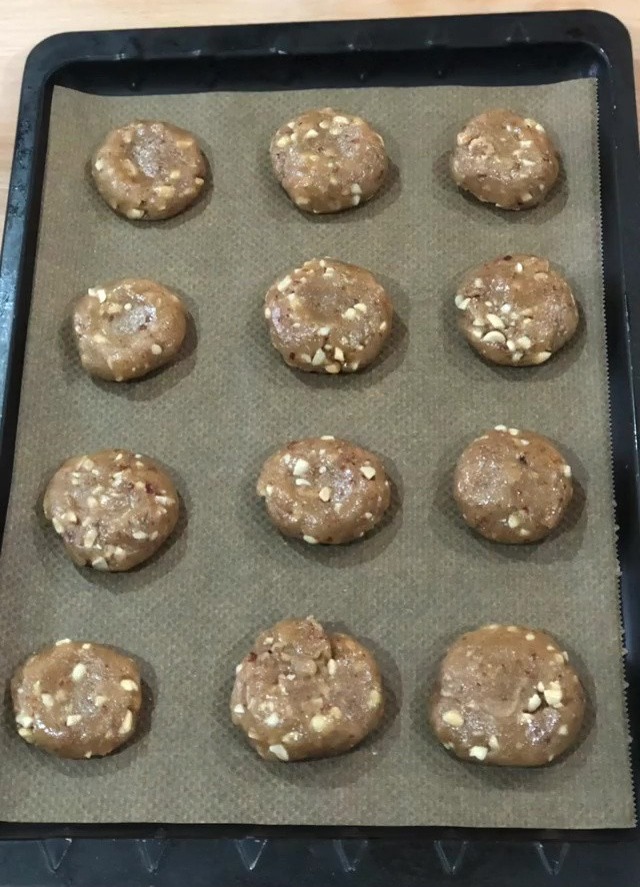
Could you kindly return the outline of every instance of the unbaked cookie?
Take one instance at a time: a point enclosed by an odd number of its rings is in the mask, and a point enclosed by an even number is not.
[[[328,634],[315,619],[284,620],[260,635],[251,651],[238,666],[231,701],[232,722],[241,729],[261,757],[284,762],[337,755],[349,751],[376,729],[382,720],[384,709],[383,688],[379,669],[371,652],[351,636],[340,634]]]
[[[271,162],[277,179],[297,207],[303,211],[318,214],[335,212],[355,207],[373,197],[385,180],[388,169],[388,159],[382,137],[362,118],[329,108],[308,111],[278,129],[272,139],[270,149]]]
[[[559,161],[555,147],[542,125],[531,118],[524,118],[508,110],[492,109],[472,118],[458,135],[451,161],[451,169],[454,180],[462,189],[468,191],[481,201],[491,203],[503,209],[515,210],[534,207],[543,200],[556,182],[559,172]]]
[[[134,734],[142,700],[139,668],[133,660],[110,647],[99,644],[65,639],[32,655],[16,670],[11,683],[11,694],[18,733],[27,742],[63,758],[88,758],[107,755],[127,742]]]
[[[82,365],[90,374],[107,380],[120,382],[138,378],[172,361],[180,349],[186,333],[186,312],[179,297],[155,281],[144,279],[124,279],[111,284],[91,288],[76,304],[73,316],[73,327]]]
[[[507,255],[493,260],[469,272],[462,281],[455,297],[455,305],[459,309],[458,326],[471,346],[484,358],[494,363],[515,366],[537,365],[545,362],[571,339],[576,331],[579,319],[578,309],[570,287],[564,278],[551,268],[546,259],[528,255]]]
[[[504,766],[535,767],[551,763],[574,745],[579,735],[585,714],[585,695],[578,676],[570,664],[568,655],[549,634],[536,629],[492,624],[462,635],[450,646],[440,666],[437,680],[430,700],[429,721],[436,735],[445,748],[462,760]]]
[[[169,475],[148,457],[125,450],[102,451],[69,459],[56,471],[46,489],[43,506],[45,515],[61,538],[70,557],[79,566],[89,565],[101,571],[125,571],[145,561],[157,551],[172,532],[177,522],[179,510],[178,493]]]
[[[206,160],[195,138],[190,132],[163,121],[137,120],[125,126],[112,130],[97,149],[92,159],[92,176],[98,191],[113,210],[131,220],[157,220],[169,218],[182,212],[194,202],[203,191],[207,169]]]
[[[460,456],[454,473],[454,496],[465,522],[487,539],[498,542],[515,544],[536,542],[544,538],[558,526],[566,512],[573,492],[571,467],[548,439],[537,433],[499,425],[470,443]]]
[[[390,503],[390,487],[382,462],[373,454],[347,441],[325,436],[291,442],[268,458],[262,468],[257,484],[258,495],[264,497],[268,515],[283,534],[301,539],[310,544],[342,544],[361,538],[381,521]]]
[[[378,355],[392,330],[393,306],[385,290],[370,272],[357,266],[327,258],[313,259],[294,269],[273,284],[266,294],[264,310],[272,343],[288,365],[304,371],[334,374],[357,371],[371,363]]]

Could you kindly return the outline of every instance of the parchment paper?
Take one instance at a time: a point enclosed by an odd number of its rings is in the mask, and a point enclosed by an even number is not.
[[[488,826],[571,828],[622,827],[634,824],[622,677],[603,318],[595,81],[528,88],[428,88],[104,98],[56,88],[53,101],[43,210],[25,367],[12,493],[0,568],[0,672],[5,678],[31,650],[65,636],[112,643],[140,657],[154,705],[140,741],[110,759],[68,763],[30,749],[14,734],[8,714],[0,736],[1,815],[4,820],[87,822],[135,821]],[[568,648],[587,685],[594,709],[582,745],[567,761],[538,772],[511,772],[460,764],[436,745],[425,724],[425,692],[444,647],[458,632],[494,620],[547,628]],[[259,630],[281,617],[310,614],[369,641],[378,654],[393,701],[384,729],[357,752],[338,759],[288,767],[260,762],[229,723],[227,703],[236,664]],[[49,476],[67,456],[110,446],[147,452],[169,467],[183,495],[185,518],[172,544],[149,564],[132,573],[110,576],[74,568],[41,516],[41,494]],[[398,309],[395,333],[383,359],[367,372],[343,378],[298,375],[284,365],[263,330],[262,296],[274,278],[307,257],[329,255],[368,267],[387,285]],[[383,455],[397,488],[394,516],[374,537],[349,547],[321,548],[286,541],[270,526],[253,486],[263,458],[288,438],[329,433],[345,436]],[[579,491],[563,531],[539,546],[511,548],[483,542],[460,523],[450,497],[451,469],[467,440],[500,422],[552,436],[572,464]],[[467,267],[514,250],[549,256],[568,277],[582,306],[583,322],[575,342],[545,366],[518,370],[485,366],[455,333],[454,284]],[[296,211],[271,177],[266,150],[272,130],[304,108],[327,104],[362,113],[380,127],[396,167],[382,196],[354,212],[314,219]],[[88,286],[129,274],[155,277],[184,295],[194,322],[182,361],[152,378],[128,385],[96,383],[81,371],[68,331],[71,304]],[[213,163],[215,188],[205,201],[175,221],[132,224],[114,215],[92,189],[86,166],[89,154],[106,130],[138,116],[166,118],[197,133]],[[446,154],[461,123],[472,114],[497,104],[543,120],[561,148],[565,176],[548,205],[529,212],[499,213],[462,196],[448,179]]]

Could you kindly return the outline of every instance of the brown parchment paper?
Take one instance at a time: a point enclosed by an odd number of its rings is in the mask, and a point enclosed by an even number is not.
[[[43,209],[27,349],[11,500],[0,567],[0,672],[4,679],[32,649],[65,636],[115,644],[140,658],[154,706],[138,743],[109,759],[63,763],[23,745],[7,719],[0,733],[1,819],[25,821],[108,822],[130,821],[489,826],[569,828],[624,827],[634,823],[623,690],[612,497],[601,267],[595,82],[582,81],[534,88],[427,88],[103,98],[57,88],[53,98]],[[594,707],[583,743],[569,759],[540,772],[511,772],[468,766],[450,759],[432,740],[425,723],[425,693],[445,644],[464,629],[497,620],[546,628],[562,640],[584,677]],[[378,654],[392,699],[384,729],[357,752],[338,759],[291,766],[263,763],[229,724],[227,704],[235,666],[258,631],[281,617],[310,614],[368,640]],[[117,445],[148,453],[169,467],[183,496],[185,517],[171,545],[141,570],[112,576],[74,568],[40,514],[42,490],[52,471],[69,455]],[[274,278],[307,257],[329,255],[368,267],[387,285],[397,308],[396,329],[384,357],[369,371],[342,378],[295,374],[282,363],[263,330],[262,296]],[[394,516],[374,537],[348,547],[323,549],[286,541],[270,526],[253,486],[263,458],[288,438],[328,433],[345,436],[383,455],[397,489]],[[570,518],[560,534],[538,546],[512,548],[485,543],[461,525],[450,498],[451,467],[466,441],[496,423],[536,429],[554,438],[573,466],[578,488]],[[455,332],[454,288],[459,275],[476,263],[513,250],[548,255],[568,277],[582,306],[583,323],[574,343],[545,366],[521,370],[484,366]],[[354,212],[314,219],[296,211],[271,177],[267,154],[270,135],[278,125],[306,107],[331,103],[374,120],[385,137],[395,168],[389,185],[380,197]],[[194,322],[181,362],[152,378],[128,385],[96,383],[81,371],[68,334],[70,305],[89,285],[126,275],[153,276],[183,294]],[[214,188],[205,201],[175,221],[132,225],[111,212],[91,188],[86,161],[105,130],[137,116],[166,118],[197,133],[213,163]],[[547,205],[527,213],[500,213],[463,197],[448,180],[446,156],[459,125],[470,115],[498,104],[544,120],[563,153],[564,179]]]

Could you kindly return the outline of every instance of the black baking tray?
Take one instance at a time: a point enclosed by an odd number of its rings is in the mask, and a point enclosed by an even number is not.
[[[626,658],[632,759],[636,795],[640,779],[640,552],[637,410],[640,403],[636,369],[640,364],[640,172],[631,44],[623,24],[605,13],[571,12],[77,33],[54,36],[37,45],[28,58],[24,75],[0,269],[0,529],[4,522],[10,485],[25,341],[29,312],[52,90],[56,84],[98,94],[167,93],[219,90],[265,90],[313,87],[540,84],[581,77],[596,78],[598,88],[605,294],[616,506]],[[251,885],[270,887],[346,885],[433,884],[513,885],[515,878],[525,887],[549,884],[583,887],[636,887],[640,880],[640,829],[578,832],[426,828],[415,829],[263,828],[258,825],[226,826],[15,824],[0,822],[0,886],[67,884],[100,887]]]

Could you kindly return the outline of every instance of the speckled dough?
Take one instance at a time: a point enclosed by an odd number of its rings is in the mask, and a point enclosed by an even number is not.
[[[565,514],[572,497],[571,467],[548,439],[537,433],[504,426],[497,426],[470,443],[459,458],[454,475],[454,497],[466,523],[486,538],[496,542],[517,544],[540,541],[557,527]]]
[[[567,282],[551,268],[547,259],[526,255],[507,255],[493,260],[469,272],[459,286],[455,299],[455,306],[459,309],[458,326],[469,343],[482,357],[496,364],[516,366],[538,365],[546,361],[572,338],[578,326],[579,316],[575,300]]]
[[[385,180],[388,169],[388,159],[382,137],[362,118],[328,108],[307,111],[277,130],[271,142],[270,155],[276,177],[295,205],[303,211],[319,214],[335,212],[355,207],[373,197]]]
[[[170,476],[148,457],[125,450],[105,450],[93,454],[74,457],[66,461],[54,474],[45,493],[43,506],[45,515],[61,538],[70,558],[79,566],[89,565],[102,571],[125,571],[145,561],[156,552],[175,528],[179,511],[178,495]]]
[[[429,720],[438,740],[457,757],[466,761],[504,766],[533,767],[549,764],[574,745],[580,732],[585,712],[585,695],[578,676],[568,662],[568,654],[545,632],[518,626],[502,626],[493,624],[462,635],[449,648],[440,666],[438,677],[430,701]]]
[[[349,442],[328,436],[291,442],[268,458],[264,464],[257,483],[257,494],[264,498],[269,517],[283,534],[301,539],[310,544],[342,544],[361,538],[380,522],[390,503],[390,486],[382,463],[375,455]]]
[[[284,762],[337,755],[348,751],[364,740],[381,722],[384,710],[383,690],[379,669],[370,651],[353,638],[343,634],[329,635],[316,620],[309,618],[284,620],[260,635],[251,651],[237,668],[231,700],[232,722],[241,729],[261,757]]]
[[[329,258],[313,259],[294,269],[273,284],[265,296],[265,314],[272,343],[288,365],[304,371],[334,374],[357,371],[371,363],[379,354],[391,331],[393,314],[393,306],[386,292],[370,272],[362,268]]]
[[[472,118],[458,135],[451,161],[451,171],[456,184],[482,201],[494,204],[502,209],[515,210],[534,207],[544,199],[558,178],[559,162],[555,147],[541,124],[530,118],[523,118],[507,109],[492,109]]]
[[[16,670],[11,683],[11,694],[18,733],[27,742],[63,758],[85,758],[108,755],[128,741],[134,734],[142,699],[140,674],[136,662],[108,646],[86,642],[63,640],[34,654]]]
[[[131,220],[161,220],[177,215],[191,205],[203,191],[207,169],[207,164],[194,136],[189,132],[168,123],[160,121],[138,120],[111,131],[92,157],[92,176],[99,193],[114,211]]]
[[[186,313],[181,300],[173,293],[154,281],[143,279],[126,279],[110,284],[92,288],[76,302],[73,318],[73,327],[82,365],[90,374],[106,380],[121,382],[141,377],[173,360],[182,345],[186,331]]]

